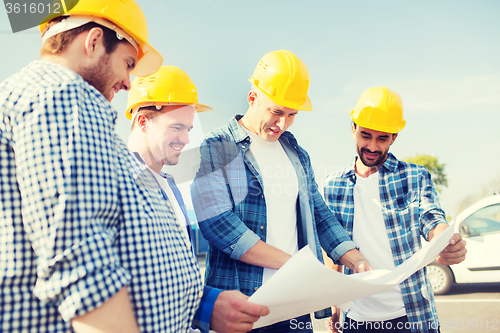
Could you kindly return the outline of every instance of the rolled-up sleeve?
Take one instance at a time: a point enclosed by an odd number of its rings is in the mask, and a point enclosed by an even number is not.
[[[316,185],[312,194],[314,202],[314,212],[319,239],[323,248],[335,262],[338,262],[339,258],[343,256],[347,251],[358,248],[356,245],[351,239],[344,228],[326,204],[318,190]]]
[[[12,128],[17,178],[22,197],[23,225],[38,259],[37,272],[38,278],[33,292],[42,302],[54,302],[65,320],[81,315],[99,306],[129,282],[131,276],[120,264],[120,259],[114,244],[121,211],[118,194],[117,177],[113,168],[117,161],[114,145],[114,111],[104,98],[89,86],[78,82],[59,87],[38,91],[32,101],[20,101],[13,116]]]
[[[308,191],[313,203],[313,211],[317,232],[321,246],[332,259],[337,262],[339,258],[343,256],[348,251],[357,248],[355,244],[351,239],[344,228],[326,204],[318,189],[310,159],[306,151],[302,149],[302,153],[305,157],[307,163],[303,163],[306,170],[308,186]]]
[[[237,145],[233,142],[225,142],[220,136],[206,139],[200,147],[201,158],[200,167],[191,186],[191,192],[193,204],[201,232],[206,240],[234,259],[237,260],[260,240],[259,236],[249,229],[245,224],[233,211],[234,206],[240,204],[247,196],[249,192],[245,167]]]
[[[200,304],[193,318],[192,327],[201,330],[202,333],[208,333],[210,330],[210,323],[211,317],[215,303],[219,295],[222,291],[221,289],[213,288],[208,286],[204,286],[204,290]]]
[[[436,190],[432,181],[430,172],[425,167],[420,167],[419,170],[421,172],[419,177],[420,199],[419,211],[420,231],[422,236],[428,241],[429,231],[436,227],[440,223],[447,223],[445,213],[441,207]]]
[[[231,211],[227,211],[227,212],[199,222],[200,229],[205,239],[210,243],[218,248],[225,253],[229,255],[232,259],[237,260],[260,240],[260,237],[253,232]]]

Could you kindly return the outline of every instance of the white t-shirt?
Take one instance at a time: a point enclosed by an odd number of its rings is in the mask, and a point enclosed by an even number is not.
[[[379,190],[379,173],[377,172],[364,179],[358,175],[354,189],[354,212],[353,241],[360,247],[360,251],[374,269],[394,269],[395,267],[383,216]],[[358,321],[381,321],[394,319],[406,315],[400,286],[396,286],[389,291],[371,296],[355,300],[352,304],[347,316],[352,319]]]
[[[264,197],[266,202],[266,214],[267,220],[266,243],[275,247],[291,255],[298,253],[297,221],[296,210],[296,206],[298,195],[298,179],[294,167],[279,141],[271,142],[265,141],[259,136],[245,129],[251,138],[252,142],[249,149],[257,162],[263,184]],[[277,271],[274,269],[264,268],[263,279],[263,284]]]

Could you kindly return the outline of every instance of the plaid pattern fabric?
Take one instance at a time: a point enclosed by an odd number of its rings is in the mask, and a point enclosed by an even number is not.
[[[427,240],[429,231],[439,223],[446,223],[445,215],[441,207],[429,172],[425,167],[397,160],[393,154],[389,153],[386,162],[379,168],[380,178],[380,197],[384,219],[395,265],[399,265],[422,247],[421,235]],[[426,269],[422,268],[400,284],[407,314],[410,322],[421,323],[422,327],[418,332],[437,332],[436,327],[438,323],[432,288],[426,276]],[[352,239],[354,216],[354,203],[353,190],[356,182],[355,159],[350,166],[339,172],[331,175],[324,182],[324,194],[327,205],[346,229]],[[348,274],[352,273],[348,268]]]
[[[143,166],[132,156],[123,142],[113,134],[116,112],[102,95],[78,75],[65,67],[50,62],[36,61],[0,84],[0,213],[2,217],[0,227],[0,332],[71,332],[70,319],[83,314],[99,306],[126,285],[142,332],[187,332],[201,298],[202,286],[196,259],[185,245],[180,227],[176,222],[170,204],[166,204],[158,187],[139,187],[136,183],[152,184],[155,179],[142,173]]]
[[[260,240],[266,241],[266,204],[258,166],[249,150],[250,138],[237,122],[241,115],[231,120],[227,126],[208,134],[200,149],[201,153],[200,168],[191,187],[193,203],[201,231],[210,244],[207,257],[206,284],[223,290],[236,289],[247,295],[251,295],[262,285],[263,267],[250,265],[238,260],[241,256]],[[330,256],[337,259],[355,246],[342,227],[334,217],[326,205],[318,190],[308,154],[298,145],[292,133],[286,132],[281,135],[280,140],[295,169],[299,183],[298,216],[297,226],[299,249],[308,244],[322,262],[321,245]]]
[[[208,333],[209,331],[211,317],[216,300],[222,290],[214,288],[208,286],[204,286],[202,298],[194,316],[192,324],[192,328],[198,328],[201,332]],[[184,201],[172,175],[168,174],[164,172],[160,172],[160,176],[166,179],[182,211],[187,223],[188,234],[191,244],[186,244],[188,248],[192,251],[194,256],[196,257],[192,243],[194,240],[193,230],[187,213]],[[157,186],[153,183],[148,183],[149,179],[146,175],[141,175],[136,178],[141,187],[154,189]],[[141,164],[145,165],[145,162],[139,153],[133,151],[133,155]],[[163,197],[169,205],[167,193],[158,185],[161,191]],[[144,168],[141,172],[149,173],[151,169]],[[145,176],[145,182],[141,178]]]

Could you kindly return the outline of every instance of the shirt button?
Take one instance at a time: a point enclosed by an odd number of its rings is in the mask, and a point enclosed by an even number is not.
[[[245,147],[247,146],[242,146],[243,149],[247,148]]]
[[[199,297],[201,299],[203,296],[203,291],[200,291],[198,295],[198,299]]]
[[[258,287],[255,287],[254,290],[257,291],[258,289]]]
[[[261,226],[260,229],[263,230],[264,228],[264,226]]]

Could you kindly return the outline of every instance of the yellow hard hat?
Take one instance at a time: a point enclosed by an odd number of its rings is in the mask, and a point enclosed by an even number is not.
[[[311,101],[307,95],[310,81],[310,77],[308,69],[304,62],[291,52],[286,50],[279,50],[268,53],[261,59],[249,81],[257,87],[275,103],[282,106],[298,110],[311,111],[312,107]]]
[[[118,36],[125,38],[135,47],[138,52],[138,61],[134,70],[130,73],[137,76],[144,76],[151,75],[159,69],[163,60],[162,56],[147,42],[149,34],[146,18],[143,12],[137,3],[133,0],[108,0],[104,1],[100,0],[67,0],[62,2],[64,8],[57,14],[52,14],[45,18],[39,26],[42,36],[61,32],[92,21],[99,24],[116,31]],[[78,18],[80,22],[74,23],[66,23],[62,22],[55,25],[46,31],[47,23],[52,20],[60,16],[64,16],[70,18]],[[48,34],[53,28],[56,30]]]
[[[128,94],[128,99],[126,115],[128,119],[132,119],[132,115],[138,108],[147,106],[182,105],[190,105],[196,108],[196,112],[200,112],[213,110],[210,106],[198,103],[197,90],[192,80],[184,71],[177,67],[173,66],[162,66],[156,73],[144,78],[135,78],[132,83],[131,88]]]
[[[387,133],[397,133],[403,129],[406,123],[403,116],[403,105],[401,97],[396,93],[384,86],[380,87],[370,88],[365,91],[360,98],[355,107],[351,112],[351,119],[359,126]]]

